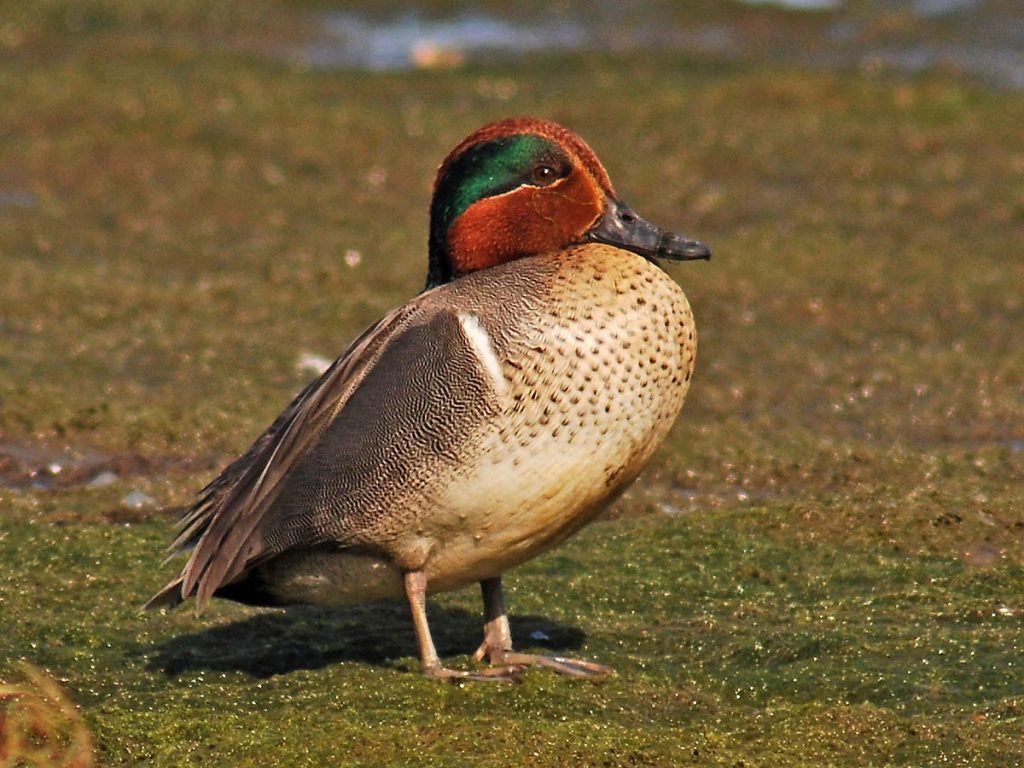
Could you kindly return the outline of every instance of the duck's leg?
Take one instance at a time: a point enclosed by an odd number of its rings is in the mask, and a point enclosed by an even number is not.
[[[579,677],[602,677],[615,674],[612,668],[589,661],[555,656],[549,656],[519,653],[513,650],[510,628],[504,604],[501,577],[481,581],[485,615],[484,641],[474,655],[474,660],[479,662],[486,657],[491,665],[498,665],[499,669],[508,665],[525,666],[542,666],[567,675]]]
[[[423,674],[433,679],[457,681],[466,680],[512,682],[518,682],[522,667],[511,665],[496,666],[490,669],[470,672],[449,669],[443,666],[434,645],[427,621],[426,608],[426,592],[427,580],[423,571],[409,571],[404,574],[404,588],[411,609]]]

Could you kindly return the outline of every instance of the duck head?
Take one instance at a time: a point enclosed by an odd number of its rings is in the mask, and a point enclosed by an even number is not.
[[[532,118],[512,118],[485,125],[456,146],[441,165],[436,176],[430,214],[428,289],[472,272],[527,256],[556,251],[571,245],[592,242],[609,244],[652,259],[685,260],[711,258],[711,249],[698,241],[665,231],[639,217],[616,196],[606,171],[589,146],[575,133],[553,122]]]

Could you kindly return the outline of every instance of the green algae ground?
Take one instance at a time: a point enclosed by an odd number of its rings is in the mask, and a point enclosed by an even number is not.
[[[1024,343],[1024,137],[1024,99],[950,77],[888,78],[866,73],[814,73],[672,56],[567,55],[441,72],[367,73],[304,70],[264,54],[305,33],[290,7],[257,3],[43,3],[0,5],[0,589],[0,679],[19,680],[21,659],[47,668],[83,710],[103,765],[436,765],[1009,766],[1024,756]],[[424,280],[428,191],[437,162],[462,136],[489,119],[529,112],[575,127],[603,158],[620,194],[647,218],[712,244],[710,264],[670,266],[696,310],[702,347],[690,399],[664,450],[612,513],[565,546],[509,575],[513,629],[521,646],[582,654],[616,667],[619,676],[597,685],[535,671],[519,686],[439,686],[417,676],[412,628],[402,605],[280,612],[217,604],[206,614],[141,615],[137,609],[174,571],[160,563],[176,508],[274,417],[311,375],[296,366],[302,353],[333,357],[374,318],[417,293]],[[479,597],[471,590],[431,601],[438,646],[462,665],[480,640]],[[155,497],[161,512],[126,510],[120,501],[133,489]],[[112,485],[86,485],[102,467],[118,472]]]

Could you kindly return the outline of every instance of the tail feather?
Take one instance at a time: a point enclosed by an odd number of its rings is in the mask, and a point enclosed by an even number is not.
[[[143,606],[143,610],[153,610],[159,608],[164,608],[171,609],[184,602],[185,598],[182,593],[183,578],[179,576],[172,581],[153,597]]]

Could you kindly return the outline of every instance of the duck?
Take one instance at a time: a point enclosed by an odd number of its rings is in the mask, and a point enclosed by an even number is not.
[[[457,144],[437,169],[429,212],[427,282],[422,292],[369,327],[317,378],[305,387],[250,447],[201,490],[180,523],[170,554],[189,554],[181,572],[145,605],[171,608],[192,597],[198,614],[215,597],[258,606],[343,605],[383,599],[408,601],[422,673],[436,680],[518,681],[528,667],[543,667],[574,677],[604,677],[614,670],[594,661],[514,651],[502,586],[504,572],[554,548],[588,524],[633,482],[665,437],[681,409],[694,371],[697,339],[693,314],[685,294],[661,263],[709,259],[712,251],[700,241],[662,229],[640,217],[618,197],[603,165],[583,139],[566,127],[538,117],[514,117],[486,124]],[[428,623],[427,595],[480,584],[484,609],[483,639],[468,670],[449,667],[439,658]]]

